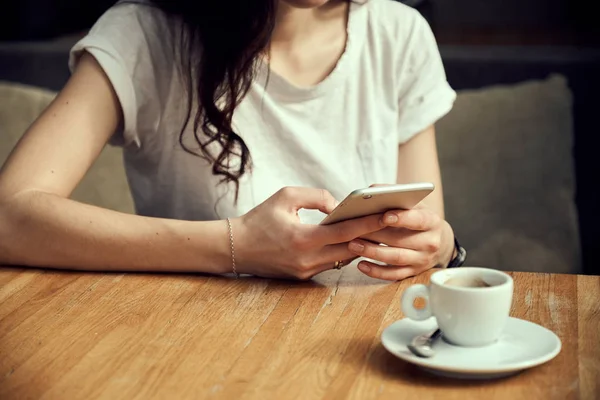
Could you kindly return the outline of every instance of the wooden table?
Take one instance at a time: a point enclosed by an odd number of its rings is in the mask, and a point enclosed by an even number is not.
[[[549,363],[512,377],[494,381],[460,381],[433,377],[389,354],[380,343],[381,330],[402,317],[398,302],[404,288],[413,283],[428,281],[428,274],[396,284],[369,279],[352,267],[325,273],[310,282],[299,283],[248,278],[237,280],[197,275],[100,274],[0,268],[0,399],[186,399],[215,398],[226,399],[410,399],[439,397],[446,399],[484,398],[488,399],[599,399],[600,391],[600,276],[587,276],[513,273],[516,287],[512,315],[539,323],[558,333],[564,345],[560,354]]]

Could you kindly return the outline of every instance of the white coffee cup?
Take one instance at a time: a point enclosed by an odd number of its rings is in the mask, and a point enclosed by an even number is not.
[[[416,320],[424,320],[434,315],[445,339],[455,345],[471,347],[483,346],[491,344],[498,340],[507,322],[511,306],[513,293],[513,280],[508,274],[494,269],[471,267],[462,267],[458,268],[441,270],[431,275],[430,285],[416,284],[411,286],[404,291],[401,302],[403,313],[409,318]],[[421,309],[415,308],[414,303],[417,298],[424,298],[426,305]],[[478,286],[482,282],[490,286],[482,287]]]

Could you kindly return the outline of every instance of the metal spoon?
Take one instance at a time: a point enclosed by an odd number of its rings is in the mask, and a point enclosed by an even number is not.
[[[428,358],[434,356],[435,352],[432,348],[433,343],[440,337],[442,333],[439,328],[434,331],[428,334],[419,335],[414,338],[411,343],[407,345],[407,348],[414,354],[419,357]]]

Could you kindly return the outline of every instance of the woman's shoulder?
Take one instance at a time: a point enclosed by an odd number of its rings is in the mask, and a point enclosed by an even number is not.
[[[86,52],[92,55],[99,64],[110,81],[121,105],[124,127],[122,134],[117,135],[114,142],[128,144],[135,142],[139,146],[143,132],[152,132],[166,111],[164,99],[172,92],[173,74],[177,70],[173,62],[176,52],[174,41],[177,26],[175,21],[168,17],[161,10],[142,1],[124,1],[118,3],[106,11],[94,25],[85,37],[75,44],[70,53],[69,64],[71,70],[75,69],[82,54]]]
[[[175,47],[173,41],[177,31],[176,27],[178,22],[173,18],[169,17],[161,10],[151,5],[147,0],[134,1],[120,1],[106,11],[96,22],[85,37],[80,40],[71,50],[70,65],[73,69],[82,51],[88,51],[98,59],[105,58],[107,62],[109,58],[121,64],[121,68],[132,73],[143,67],[148,71],[152,65],[165,71],[172,59]]]
[[[429,29],[429,25],[425,18],[414,8],[400,2],[393,0],[362,0],[363,5],[368,10],[369,20],[372,29],[378,30],[383,34],[388,35],[397,40],[401,40],[415,33],[415,31],[420,31],[424,29]]]
[[[168,16],[161,10],[154,6],[148,1],[141,0],[139,1],[120,1],[106,11],[98,20],[91,29],[89,33],[90,36],[119,36],[122,41],[126,43],[141,38],[148,40],[157,39],[163,39],[173,32],[177,22],[174,18]]]

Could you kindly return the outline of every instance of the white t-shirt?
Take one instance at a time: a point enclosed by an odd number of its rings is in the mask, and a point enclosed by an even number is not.
[[[346,49],[333,71],[324,81],[310,88],[296,87],[272,71],[267,82],[268,66],[263,65],[248,94],[234,112],[233,127],[248,146],[252,159],[252,172],[241,177],[238,203],[234,202],[234,185],[218,184],[221,176],[214,176],[208,162],[185,151],[178,142],[188,99],[173,58],[173,46],[170,33],[174,28],[160,10],[142,5],[121,4],[108,10],[85,37],[72,48],[70,63],[72,69],[84,49],[95,57],[112,83],[123,109],[124,128],[113,141],[123,145],[126,170],[137,212],[142,215],[190,220],[211,220],[242,215],[285,186],[300,186],[326,188],[340,201],[353,190],[375,183],[396,183],[398,146],[436,121],[450,110],[456,95],[447,82],[436,42],[428,24],[414,9],[390,0],[371,0],[363,3],[351,2]],[[317,223],[324,217],[318,212],[302,213],[304,222]],[[184,134],[185,142],[193,147],[195,142],[191,126]]]

